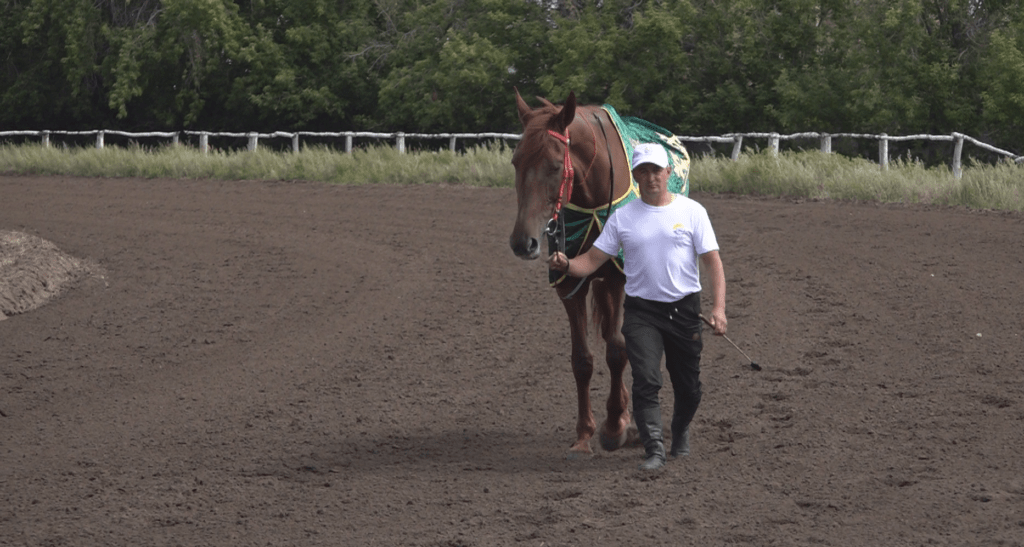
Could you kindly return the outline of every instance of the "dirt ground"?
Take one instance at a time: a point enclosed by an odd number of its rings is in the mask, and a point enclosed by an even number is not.
[[[41,307],[0,321],[0,545],[409,545],[413,546],[572,545],[1024,545],[1024,219],[1021,215],[949,209],[692,195],[707,207],[718,234],[727,275],[730,337],[765,368],[756,373],[725,339],[706,338],[704,360],[705,397],[693,427],[693,454],[652,475],[635,471],[642,452],[632,448],[573,461],[564,457],[574,437],[575,401],[566,321],[540,262],[520,262],[507,247],[516,204],[513,190],[447,186],[330,186],[321,184],[0,176],[0,228],[43,238],[70,256],[98,266],[70,289]],[[598,422],[603,419],[608,373],[600,368],[593,387]]]

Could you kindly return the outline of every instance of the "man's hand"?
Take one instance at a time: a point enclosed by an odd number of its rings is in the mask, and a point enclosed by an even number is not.
[[[548,258],[549,268],[556,271],[567,273],[569,266],[569,260],[566,255],[558,251],[556,251]]]
[[[727,331],[727,319],[724,310],[712,309],[711,316],[708,320],[714,331],[714,334],[720,336],[725,335]]]

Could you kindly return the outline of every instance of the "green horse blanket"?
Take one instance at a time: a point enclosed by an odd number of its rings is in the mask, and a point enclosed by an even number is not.
[[[688,178],[690,163],[690,158],[685,148],[676,136],[667,130],[648,121],[633,117],[621,117],[610,104],[602,107],[610,116],[630,163],[635,146],[644,143],[661,143],[668,153],[672,171],[668,185],[669,191],[688,196],[689,188]],[[640,196],[637,186],[630,171],[630,187],[624,194],[613,201],[610,208],[606,206],[595,209],[584,209],[571,204],[565,204],[563,208],[565,237],[565,254],[570,258],[578,255],[584,243],[596,229],[599,234],[610,215],[620,207]],[[549,269],[549,280],[552,286],[562,283],[568,276],[561,272]],[[553,253],[557,248],[557,242],[554,236],[548,235],[549,253]],[[617,267],[622,270],[622,253],[613,259]]]

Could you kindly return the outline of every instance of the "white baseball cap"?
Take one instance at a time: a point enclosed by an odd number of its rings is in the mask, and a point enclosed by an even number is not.
[[[638,145],[634,148],[631,169],[635,169],[638,166],[644,163],[651,163],[661,168],[666,168],[669,164],[669,158],[663,146],[655,143],[644,143]]]

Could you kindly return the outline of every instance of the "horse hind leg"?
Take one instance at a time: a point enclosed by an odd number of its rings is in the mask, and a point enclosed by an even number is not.
[[[606,418],[599,430],[599,441],[603,449],[607,451],[613,451],[623,447],[629,442],[630,423],[631,419],[629,411],[629,395],[623,380],[623,372],[628,360],[623,346],[617,344],[613,337],[606,337],[606,358],[610,373],[610,389],[606,407]]]

